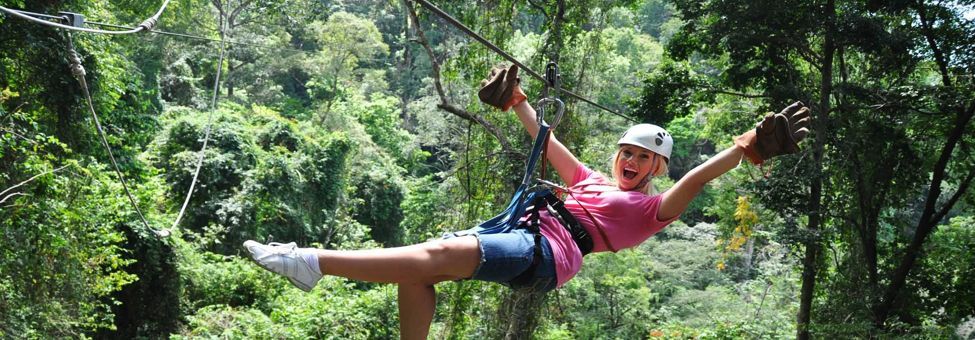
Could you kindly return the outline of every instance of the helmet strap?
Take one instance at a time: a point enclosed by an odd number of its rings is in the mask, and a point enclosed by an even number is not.
[[[649,184],[651,178],[654,177],[654,174],[656,170],[658,162],[658,156],[656,153],[651,164],[650,172],[644,177],[638,185],[633,188],[636,189],[641,188]]]

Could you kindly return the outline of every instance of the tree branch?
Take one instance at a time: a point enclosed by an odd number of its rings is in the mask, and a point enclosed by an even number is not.
[[[52,173],[57,172],[69,166],[65,165],[59,168],[42,173],[34,176],[26,180],[6,189],[0,193],[0,195],[3,195],[10,191],[26,184],[42,176]],[[14,196],[12,194],[6,197]],[[4,201],[7,199],[4,197]],[[20,193],[15,193],[16,195]],[[1,204],[3,201],[0,201]]]
[[[230,22],[235,22],[238,15],[240,15],[242,10],[243,10],[250,6],[253,1],[254,0],[247,0],[242,3],[234,9],[231,12],[228,16],[229,23]],[[241,25],[236,25],[239,26]]]
[[[474,122],[480,125],[497,138],[505,153],[515,153],[507,139],[501,133],[499,129],[492,124],[481,117],[473,114],[467,111],[449,103],[441,103],[436,106],[463,119]]]
[[[417,34],[416,41],[424,48],[430,59],[435,88],[441,102],[437,106],[442,109],[466,120],[474,122],[482,126],[498,140],[505,152],[513,152],[511,145],[495,126],[481,117],[473,114],[463,109],[451,104],[444,90],[440,76],[441,71],[440,66],[420,24],[415,10],[409,0],[404,0],[404,4]]]
[[[969,186],[975,177],[975,169],[972,169],[966,177],[962,182],[962,183],[954,194],[945,204],[931,219],[931,223],[936,224],[942,220],[954,205],[957,201],[967,190]]]
[[[960,108],[955,120],[955,125],[948,137],[943,147],[939,158],[932,172],[932,176],[923,212],[920,218],[911,242],[905,250],[903,258],[896,268],[890,282],[879,303],[875,308],[875,324],[879,326],[883,325],[890,311],[918,257],[925,239],[936,228],[938,220],[932,219],[938,214],[945,213],[953,207],[955,201],[967,188],[973,177],[973,173],[970,173],[954,196],[935,214],[935,206],[941,195],[941,185],[945,178],[947,166],[951,158],[953,151],[967,130],[967,126],[975,114],[975,110]]]
[[[544,17],[546,17],[547,18],[549,14],[548,13],[543,5],[539,4],[535,1],[531,0],[526,1],[528,2],[530,6],[535,8],[543,13]]]
[[[757,94],[741,93],[724,90],[707,85],[700,84],[695,86],[697,89],[713,93],[723,94],[736,96],[746,98],[770,98],[771,96],[763,94]]]
[[[15,192],[8,195],[1,200],[0,199],[0,204],[1,204],[7,201],[7,199],[8,199],[15,196],[27,196],[26,194],[19,192]],[[5,206],[8,207],[10,206]]]
[[[927,11],[925,5],[921,2],[914,2],[915,7],[918,12],[918,16],[922,27],[922,32],[932,51],[935,61],[939,68],[942,77],[943,85],[951,87],[952,85],[950,74],[947,68],[948,62],[945,57],[934,38],[934,33],[932,30],[931,23],[927,17]]]

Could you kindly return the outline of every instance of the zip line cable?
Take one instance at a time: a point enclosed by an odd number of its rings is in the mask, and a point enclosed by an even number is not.
[[[84,18],[74,13],[63,13],[65,16],[59,17],[34,13],[29,13],[45,19],[64,20],[76,26],[69,26],[60,24],[48,25],[59,28],[66,27],[71,27],[66,33],[69,51],[69,59],[72,75],[78,80],[83,92],[99,136],[109,156],[112,165],[131,204],[136,211],[145,228],[151,231],[158,237],[167,237],[171,235],[171,230],[159,230],[152,228],[139,207],[137,202],[129,189],[123,173],[118,165],[94,107],[89,88],[85,77],[86,72],[82,64],[81,59],[74,47],[71,35],[71,30],[102,34],[119,34],[120,31],[82,30],[73,29],[84,24]],[[218,96],[222,67],[226,54],[226,42],[223,38],[223,28],[220,32],[221,39],[217,40],[199,37],[195,38],[217,41],[221,42],[219,59],[216,72],[203,143],[190,186],[185,199],[175,220],[170,229],[177,227],[183,216],[194,191],[201,170],[212,129],[213,112],[215,109]],[[146,21],[152,25],[142,26],[130,30],[134,32],[145,30],[154,32],[151,27],[162,12],[162,8],[156,15]],[[15,16],[25,18],[32,22],[54,24],[51,22],[34,18],[25,14],[15,13]],[[5,13],[13,13],[13,11],[1,7]],[[169,33],[173,35],[192,37],[187,35]],[[102,24],[117,27],[125,27],[116,25]]]
[[[223,63],[226,51],[225,43],[221,42],[221,52],[215,77],[212,98],[208,113],[207,122],[205,130],[205,134],[199,157],[190,186],[185,199],[175,220],[171,227],[172,230],[177,227],[182,218],[191,198],[201,169],[205,158],[205,153],[208,145],[208,141],[211,133],[213,112],[216,110],[216,104],[219,92],[219,88],[221,73],[223,67]],[[222,42],[224,29],[221,27],[220,33]]]
[[[123,174],[118,165],[111,148],[108,142],[93,105],[89,89],[85,78],[86,72],[81,63],[80,57],[74,48],[70,32],[66,32],[69,51],[70,66],[72,74],[78,81],[84,94],[89,110],[92,115],[98,134],[109,156],[110,161],[127,196],[131,204],[138,214],[141,221],[145,227],[159,237],[167,237],[171,233],[167,230],[157,230],[151,227],[146,219],[134,197],[129,190]]]
[[[226,56],[226,44],[244,45],[258,47],[270,47],[259,45],[229,41],[224,39],[224,29],[220,29],[220,39],[216,39],[154,30],[150,27],[147,31],[152,33],[221,43],[220,48],[220,55],[214,82],[212,98],[210,104],[204,138],[191,183],[179,212],[170,229],[176,228],[184,215],[195,188],[204,161],[208,144],[212,129],[213,112],[216,108],[216,103],[218,98],[222,66]],[[67,34],[70,51],[71,70],[80,83],[85,94],[87,102],[100,137],[109,154],[111,162],[127,196],[130,202],[138,214],[144,226],[159,237],[167,237],[171,234],[171,230],[158,230],[151,227],[145,218],[134,197],[129,190],[123,174],[118,166],[93,106],[90,94],[85,77],[86,72],[81,64],[80,57],[74,49],[69,30]],[[24,18],[36,23],[40,23],[57,28],[67,28],[71,30],[102,34],[118,34],[119,31],[87,30],[77,30],[78,26],[86,24],[116,28],[129,28],[125,26],[94,22],[86,22],[79,14],[62,12],[63,16],[56,16],[27,12],[20,12],[0,7],[6,13],[11,13],[18,17]],[[29,15],[37,16],[44,19],[61,20],[71,23],[76,26],[68,26],[34,18]],[[281,50],[291,50],[299,52],[316,52],[312,51],[283,48],[277,48]],[[144,30],[140,27],[129,30],[136,31]]]
[[[244,46],[267,49],[272,49],[280,51],[288,51],[302,53],[318,53],[322,51],[318,50],[310,50],[287,47],[281,47],[273,46],[229,40],[222,38],[219,39],[187,34],[157,30],[153,30],[148,32],[151,33],[166,36],[170,36],[203,41],[223,43],[232,45]],[[90,21],[85,21],[84,24],[98,26],[121,28],[130,28],[126,26],[105,23]],[[372,62],[379,61],[384,61],[387,59],[377,58],[358,58],[359,61],[368,61]]]
[[[171,36],[184,38],[203,41],[224,43],[226,44],[261,48],[272,49],[305,53],[315,53],[320,51],[281,47],[277,47],[265,45],[228,40],[204,37],[195,35],[186,34],[157,30],[153,30],[148,32],[150,33],[167,36]],[[85,21],[84,23],[89,25],[109,27],[120,28],[130,28],[126,26],[90,21]],[[359,59],[362,60],[369,60],[367,59]],[[373,61],[376,59],[370,59]]]
[[[481,36],[468,27],[439,8],[425,0],[414,0],[454,26],[469,36],[509,61],[517,65],[523,70],[533,77],[541,81],[550,87],[556,85],[551,83],[541,75],[528,67],[516,59],[508,53]],[[561,92],[569,96],[587,103],[634,123],[637,123],[637,121],[618,112],[579,95],[565,88],[560,88]]]
[[[197,35],[171,32],[154,29],[146,32],[154,34],[204,41],[223,43],[234,45],[268,49],[273,49],[279,51],[288,51],[302,53],[315,53],[321,51],[300,49],[288,47],[279,47],[222,39],[210,38]],[[66,15],[59,16],[16,10],[12,10],[28,16],[45,19],[62,21],[69,20],[69,16],[75,15],[75,13],[61,12]],[[92,26],[107,27],[125,29],[135,29],[130,26],[118,25],[95,21],[81,20],[80,24]],[[361,61],[379,61],[385,59],[375,58],[358,59]],[[89,34],[94,32],[85,31]]]
[[[73,20],[83,20],[83,16],[71,12],[70,17],[75,25],[69,25],[48,21],[33,17],[20,11],[0,6],[0,11],[32,22],[48,26],[69,30],[93,33],[116,35],[120,35],[131,34],[146,31],[152,31],[157,23],[159,18],[169,4],[170,0],[164,0],[158,11],[151,17],[142,22],[136,27],[122,31],[118,31],[94,29],[79,27],[78,22]],[[49,20],[51,17],[45,15]]]

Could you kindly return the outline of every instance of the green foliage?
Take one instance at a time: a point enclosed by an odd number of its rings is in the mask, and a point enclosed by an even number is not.
[[[238,106],[230,105],[211,113],[202,113],[186,108],[178,108],[168,111],[164,130],[154,144],[155,163],[167,173],[166,180],[174,187],[170,195],[181,197],[188,189],[194,174],[202,139],[205,135],[207,115],[212,114],[211,140],[191,205],[195,208],[187,212],[184,226],[207,243],[213,242],[215,250],[224,251],[252,238],[262,239],[269,235],[299,242],[326,241],[344,191],[344,170],[351,145],[342,133],[322,135],[311,131],[269,109],[257,106],[249,110]]]
[[[204,307],[187,317],[189,324],[187,329],[174,337],[179,338],[214,337],[259,337],[335,339],[361,339],[390,338],[398,336],[394,286],[361,292],[356,290],[344,279],[325,278],[312,294],[307,294],[291,288],[270,300],[266,311],[257,308],[239,307],[217,304]],[[279,287],[281,282],[275,282]]]
[[[172,339],[215,338],[225,338],[236,339],[241,338],[282,339],[299,337],[299,334],[289,331],[288,327],[276,323],[259,310],[245,307],[237,308],[225,305],[211,305],[198,310],[195,314],[188,316],[188,330],[181,334],[171,336]]]
[[[178,317],[178,304],[171,309],[156,310],[162,320],[127,321],[119,306],[131,302],[125,293],[136,286],[154,285],[160,271],[144,270],[143,263],[155,263],[165,269],[165,252],[142,252],[148,248],[165,249],[164,245],[150,241],[140,246],[147,234],[125,196],[115,174],[107,166],[107,150],[100,144],[78,84],[69,73],[65,36],[56,30],[42,29],[18,19],[3,18],[0,28],[4,33],[0,39],[0,184],[4,191],[0,211],[0,274],[4,282],[0,296],[0,337],[25,338],[52,338],[94,335],[126,330],[130,325],[138,324],[155,333],[171,329]],[[108,135],[109,143],[129,181],[129,185],[151,224],[161,219],[148,206],[158,189],[145,178],[144,166],[135,156],[156,130],[155,115],[161,107],[150,80],[131,58],[135,54],[122,43],[104,36],[74,35],[74,44],[82,59],[95,107]],[[78,6],[86,13],[105,14],[106,2],[97,1]],[[171,295],[164,293],[141,307],[154,308]],[[3,1],[0,5],[23,8],[24,3]],[[32,9],[44,12],[52,7],[39,6]]]
[[[975,311],[975,292],[966,288],[975,285],[975,227],[975,216],[959,216],[953,218],[946,224],[941,225],[932,235],[918,269],[917,279],[911,280],[907,289],[918,293],[913,294],[911,304],[916,304],[912,310],[918,318],[931,318],[930,323],[943,326],[960,324]]]
[[[123,196],[118,195],[121,189],[115,182],[114,174],[98,167],[86,168],[73,162],[68,173],[58,173],[44,176],[28,186],[23,193],[29,197],[64,197],[64,199],[36,200],[15,197],[0,213],[0,271],[4,288],[0,298],[0,325],[0,332],[12,336],[40,337],[63,336],[115,327],[110,308],[116,301],[112,294],[140,278],[125,271],[126,266],[133,263],[122,247],[125,237],[117,228],[126,224],[135,225],[136,220]],[[43,170],[48,164],[34,159],[25,165],[28,169]]]
[[[666,127],[667,131],[674,137],[674,146],[671,157],[668,163],[669,177],[678,179],[695,167],[703,163],[709,155],[716,151],[713,143],[706,139],[704,135],[704,125],[701,121],[703,117],[689,115],[673,119]],[[692,201],[690,205],[681,216],[681,220],[689,224],[705,221],[713,222],[713,218],[707,218],[705,208],[715,206],[715,190],[709,185]]]
[[[322,281],[314,294],[287,294],[282,296],[273,303],[271,317],[278,323],[295,327],[303,337],[338,339],[387,338],[398,336],[398,321],[395,304],[396,296],[394,285],[362,292],[352,289],[352,285],[343,279],[328,278]]]
[[[357,118],[373,142],[384,152],[392,156],[401,167],[414,172],[430,154],[417,148],[410,134],[402,128],[403,122],[399,108],[399,101],[396,97],[374,94],[367,99],[358,99],[354,101],[341,103],[337,111],[343,112]]]
[[[347,12],[336,12],[331,15],[326,22],[312,22],[309,28],[323,52],[311,58],[307,68],[312,78],[305,84],[311,99],[325,101],[325,113],[329,112],[332,104],[347,96],[349,88],[357,89],[354,71],[359,63],[374,57],[378,57],[388,53],[388,48],[374,23]]]
[[[400,228],[405,234],[405,239],[410,245],[438,237],[443,232],[456,227],[444,224],[448,221],[446,212],[449,205],[447,192],[444,185],[436,183],[433,178],[428,176],[411,181],[407,185],[406,194],[399,207],[403,214],[403,218],[400,224]]]
[[[169,227],[189,190],[211,113],[207,111],[217,70],[221,71],[220,103],[212,114],[212,133],[193,197],[172,239],[160,240],[144,229],[109,166],[76,81],[69,75],[64,33],[0,15],[0,190],[0,240],[0,338],[397,338],[396,286],[359,283],[328,277],[309,295],[246,260],[239,245],[247,238],[337,249],[360,249],[418,243],[470,226],[497,213],[519,179],[528,138],[514,115],[487,110],[473,95],[487,68],[501,59],[422,9],[419,20],[441,71],[434,85],[432,63],[398,2],[281,1],[216,2],[197,0],[172,2],[162,17],[162,30],[232,40],[223,64],[217,65],[220,44],[159,35],[120,37],[73,33],[100,119],[136,200],[154,228]],[[961,10],[972,2],[674,1],[506,1],[442,4],[444,9],[534,69],[558,59],[565,88],[636,118],[665,126],[677,140],[668,177],[656,182],[662,191],[755,123],[763,113],[797,99],[831,105],[816,112],[816,129],[801,153],[729,173],[709,184],[678,221],[635,250],[587,256],[583,272],[531,313],[540,317],[536,338],[683,338],[720,339],[793,337],[800,277],[795,257],[810,240],[821,241],[812,330],[814,337],[966,338],[973,311],[971,190],[963,194],[925,243],[882,328],[877,328],[874,307],[915,234],[929,194],[937,190],[936,211],[963,186],[972,168],[972,133],[963,133],[948,158],[944,177],[934,172],[947,138],[971,110],[975,35]],[[486,338],[505,331],[507,289],[493,283],[441,283],[432,335],[439,338]],[[567,117],[556,134],[586,165],[603,170],[627,121],[569,99]],[[128,0],[30,2],[0,0],[0,5],[47,13],[71,9],[97,22],[138,23],[157,9],[157,4]],[[444,101],[494,125],[514,147],[505,151],[494,134],[439,107]],[[821,199],[824,218],[817,232],[802,231],[811,214],[809,199]],[[526,73],[522,84],[534,102],[543,88]],[[835,30],[830,23],[827,3],[837,6]],[[753,212],[745,229],[736,212]],[[811,194],[816,181],[824,184],[819,198]],[[822,145],[823,157],[813,163],[815,146]],[[754,197],[748,210],[735,199]]]
[[[754,263],[748,264],[756,274],[752,280],[733,282],[729,270],[719,271],[715,265],[723,255],[714,245],[719,231],[714,225],[700,224],[692,227],[676,222],[639,247],[612,255],[606,254],[590,255],[582,272],[559,292],[556,305],[550,305],[552,317],[540,331],[544,338],[675,338],[696,337],[716,339],[759,338],[776,338],[787,337],[794,333],[793,322],[795,310],[792,294],[797,278],[791,271],[792,264],[776,244],[756,251]]]
[[[250,306],[262,310],[268,310],[271,302],[291,284],[266,271],[243,258],[227,257],[207,252],[201,252],[185,242],[180,249],[179,277],[183,282],[183,295],[186,312],[199,314],[200,309],[209,306]]]
[[[645,259],[643,254],[633,251],[625,251],[614,255],[602,254],[587,256],[587,266],[581,275],[573,280],[565,289],[565,304],[566,318],[570,320],[573,336],[583,338],[627,338],[638,337],[649,332],[647,321],[652,316],[651,304],[657,297],[659,293],[646,284],[651,277],[645,269]]]
[[[177,270],[177,259],[170,243],[140,226],[136,228],[121,228],[125,234],[124,253],[135,259],[124,267],[125,271],[139,279],[114,292],[112,297],[118,301],[111,309],[115,316],[114,323],[115,329],[110,330],[102,329],[95,335],[101,337],[123,337],[127,338],[150,337],[175,331],[182,312],[180,295],[182,291],[180,276]],[[152,192],[162,192],[160,186],[154,186]]]
[[[691,114],[692,109],[702,101],[708,100],[709,93],[701,90],[705,85],[701,76],[696,74],[686,62],[666,61],[648,75],[643,81],[643,88],[639,99],[630,104],[634,107],[632,115],[644,122],[665,126],[674,119]]]
[[[349,196],[353,197],[353,215],[356,221],[371,227],[370,232],[372,239],[387,247],[404,245],[404,233],[400,226],[403,217],[403,213],[400,207],[403,200],[403,189],[397,172],[378,167],[371,169],[366,169],[354,175],[351,180]]]
[[[786,225],[774,227],[774,238],[780,241],[805,245],[811,255],[819,244],[832,251],[818,253],[827,258],[807,262],[804,269],[817,271],[816,333],[822,336],[875,337],[887,334],[927,336],[940,333],[926,314],[914,312],[919,301],[936,301],[930,292],[943,290],[952,284],[914,289],[902,289],[903,281],[939,282],[913,268],[917,258],[925,258],[919,246],[940,218],[928,219],[936,209],[953,210],[945,187],[955,188],[969,170],[970,154],[949,152],[964,143],[945,137],[964,128],[972,115],[959,108],[972,106],[968,80],[967,64],[948,60],[971,60],[958,46],[972,42],[971,29],[957,26],[961,12],[939,3],[921,2],[807,2],[785,1],[763,4],[722,1],[675,1],[685,25],[668,44],[668,50],[676,59],[692,61],[706,59],[722,64],[722,73],[712,77],[730,92],[764,100],[772,107],[799,99],[814,104],[814,141],[808,145],[815,151],[784,158],[765,171],[768,177],[750,187],[767,210],[783,217]],[[751,117],[736,124],[726,115],[716,115],[714,132],[756,121]],[[811,232],[795,232],[808,216]],[[955,312],[954,320],[965,317],[967,312]],[[964,99],[953,95],[963,86]],[[807,302],[814,296],[806,290],[803,295]]]

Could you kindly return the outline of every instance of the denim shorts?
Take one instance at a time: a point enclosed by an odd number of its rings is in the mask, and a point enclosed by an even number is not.
[[[533,234],[525,229],[515,229],[507,233],[489,234],[470,234],[456,233],[446,236],[446,238],[469,235],[475,235],[478,239],[481,252],[481,262],[470,279],[500,283],[514,289],[530,289],[536,292],[547,292],[553,290],[557,284],[553,253],[550,244],[544,236],[541,237],[542,260],[538,265],[532,278],[525,283],[520,285],[510,282],[531,267],[534,257],[535,240]]]

